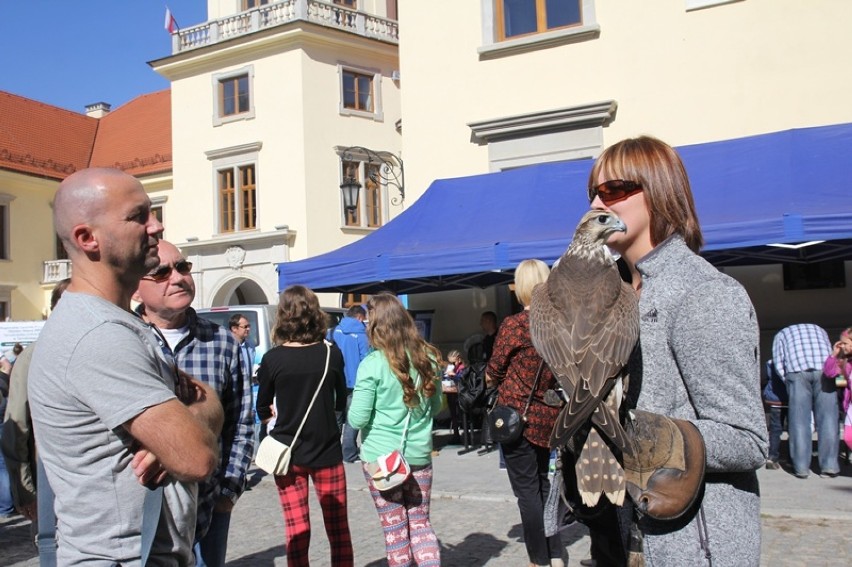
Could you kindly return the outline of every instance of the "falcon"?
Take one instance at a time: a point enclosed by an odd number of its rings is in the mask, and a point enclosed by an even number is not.
[[[558,418],[551,435],[551,447],[567,446],[574,456],[578,490],[585,505],[595,506],[603,493],[613,504],[622,505],[625,493],[624,472],[618,457],[619,453],[633,453],[619,419],[619,407],[627,385],[626,366],[639,337],[638,297],[632,287],[621,279],[615,260],[605,244],[614,232],[627,232],[626,225],[612,211],[592,210],[584,215],[577,227],[571,244],[554,266],[546,282],[534,288],[530,309],[530,327],[532,342],[556,376],[568,399]]]

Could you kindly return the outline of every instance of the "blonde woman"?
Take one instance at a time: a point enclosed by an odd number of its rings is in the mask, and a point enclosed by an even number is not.
[[[510,483],[518,504],[530,566],[563,566],[563,550],[559,535],[544,537],[543,508],[549,493],[549,438],[560,409],[544,404],[544,393],[556,385],[555,377],[545,364],[526,414],[526,424],[522,434],[517,440],[501,444]],[[542,359],[532,345],[529,327],[529,305],[535,286],[546,281],[550,271],[542,260],[529,259],[521,262],[515,270],[515,293],[524,310],[505,319],[499,328],[487,371],[487,383],[499,386],[497,403],[523,412],[535,382]]]
[[[360,363],[348,417],[350,426],[361,431],[362,440],[361,451],[365,476],[383,528],[388,567],[407,566],[414,562],[421,567],[440,565],[440,547],[430,521],[430,501],[432,478],[431,454],[433,417],[441,410],[441,356],[439,351],[421,338],[409,313],[395,296],[384,293],[372,297],[367,304],[369,323],[367,329],[368,339],[375,350]],[[402,446],[403,454],[413,472],[402,485],[384,492],[377,490],[366,464]]]

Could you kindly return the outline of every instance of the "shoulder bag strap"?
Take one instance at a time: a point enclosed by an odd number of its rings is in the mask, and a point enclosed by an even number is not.
[[[327,374],[330,360],[330,342],[324,341],[327,348],[327,354],[324,372],[319,384],[314,394],[306,412],[292,442],[291,447],[295,446],[296,441],[299,436],[302,429],[306,422],[308,416],[321,389]]]
[[[403,431],[400,443],[400,452],[404,452],[404,447],[407,440],[407,434],[412,413],[412,408],[408,408],[408,410],[404,425]]]
[[[400,443],[400,452],[404,452],[404,447],[407,440],[407,434],[412,413],[413,409],[409,407],[405,422],[403,431]],[[415,390],[420,382],[420,374],[418,373],[415,379]]]
[[[533,398],[535,392],[539,383],[543,368],[545,363],[543,359],[542,359],[538,367],[533,385],[526,403],[522,414],[522,418],[525,419],[527,412]]]

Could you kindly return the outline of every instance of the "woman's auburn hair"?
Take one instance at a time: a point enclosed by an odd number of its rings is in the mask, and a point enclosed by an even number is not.
[[[420,402],[420,393],[428,399],[436,393],[435,382],[439,379],[437,367],[444,364],[440,351],[421,337],[411,316],[396,296],[389,293],[381,293],[371,297],[367,303],[368,324],[367,335],[372,347],[382,352],[388,361],[391,370],[399,381],[403,389],[403,401],[407,407],[417,407]],[[409,376],[412,366],[421,377],[417,383]]]
[[[288,342],[294,342],[306,344],[318,342],[324,339],[327,331],[327,318],[325,313],[321,308],[316,294],[306,286],[294,285],[287,288],[280,294],[275,323],[272,331],[274,342],[279,345]]]
[[[658,139],[647,135],[623,140],[604,150],[593,166],[589,178],[589,187],[597,186],[601,177],[605,180],[619,179],[636,182],[642,186],[650,218],[651,243],[656,246],[674,234],[680,234],[693,252],[698,253],[704,243],[686,170],[680,157],[672,147]]]

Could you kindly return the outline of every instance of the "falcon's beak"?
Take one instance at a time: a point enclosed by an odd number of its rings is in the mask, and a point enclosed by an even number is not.
[[[615,233],[617,231],[627,233],[627,226],[620,218],[613,216],[614,221],[615,221],[611,230]]]

